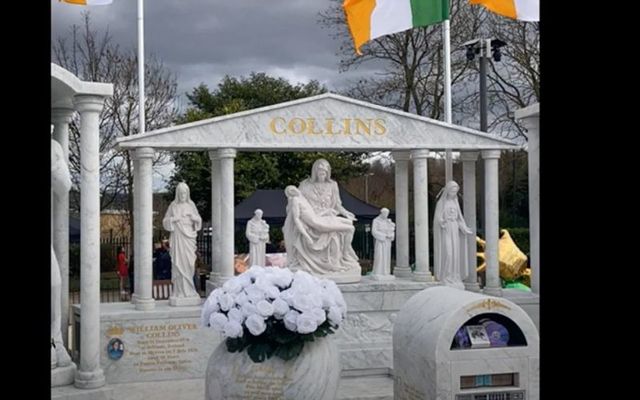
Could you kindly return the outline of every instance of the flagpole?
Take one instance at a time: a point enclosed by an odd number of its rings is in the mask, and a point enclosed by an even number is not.
[[[444,64],[444,106],[445,122],[450,123],[452,122],[451,82],[451,67],[450,34],[450,19],[445,19],[443,25],[443,42]],[[449,149],[445,149],[445,178],[446,182],[452,181],[452,168],[453,170],[452,151]]]
[[[143,0],[137,0],[137,16],[138,38],[138,75],[139,97],[139,133],[145,133],[145,92],[144,77],[145,79],[144,71],[145,67],[144,58],[144,26],[143,17],[144,13],[143,4]]]

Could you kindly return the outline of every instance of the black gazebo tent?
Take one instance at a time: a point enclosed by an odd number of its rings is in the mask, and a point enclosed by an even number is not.
[[[235,207],[235,218],[236,226],[242,227],[249,219],[253,217],[255,209],[261,209],[263,212],[263,218],[268,224],[279,225],[283,225],[286,217],[286,208],[287,200],[283,190],[279,189],[273,190],[257,190],[243,201]],[[354,196],[339,185],[339,191],[343,206],[348,210],[354,213],[359,223],[365,223],[370,224],[373,219],[379,215],[379,208],[364,202]]]

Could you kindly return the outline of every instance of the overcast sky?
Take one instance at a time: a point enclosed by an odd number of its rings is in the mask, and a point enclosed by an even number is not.
[[[337,52],[340,42],[332,39],[329,30],[317,23],[319,12],[327,9],[332,2],[328,0],[148,0],[144,2],[145,50],[147,57],[152,54],[162,60],[168,68],[177,74],[179,93],[182,97],[203,81],[212,90],[224,75],[245,76],[254,71],[285,78],[295,83],[316,79],[332,91],[337,91],[348,85],[348,80],[354,81],[372,73],[371,69],[362,69],[347,73],[339,73]],[[82,24],[81,12],[89,10],[92,14],[93,25],[101,31],[108,27],[115,43],[120,44],[123,49],[137,49],[137,0],[114,0],[112,5],[86,7],[52,1],[52,40],[67,33],[71,24]]]

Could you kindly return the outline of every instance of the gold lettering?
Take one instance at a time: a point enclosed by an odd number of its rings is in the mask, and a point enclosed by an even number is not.
[[[309,135],[324,135],[328,136],[337,135],[365,135],[369,136],[373,135],[380,136],[386,135],[388,131],[386,124],[386,120],[382,118],[368,118],[364,119],[356,118],[342,118],[338,120],[334,118],[318,118],[312,117],[304,118],[296,117],[289,119],[282,117],[274,117],[269,122],[269,130],[276,135],[297,135],[305,133]]]
[[[362,131],[368,135],[370,135],[371,127],[371,119],[367,119],[368,123],[366,124],[361,120],[360,119],[356,119],[356,134],[362,134],[360,133],[362,127]]]
[[[316,122],[315,118],[307,118],[307,133],[312,134],[319,135],[323,133],[323,131],[315,131],[315,122]]]
[[[298,134],[303,133],[306,129],[306,124],[304,120],[300,118],[294,118],[289,121],[288,125],[288,131],[289,133]],[[300,122],[299,123],[298,125],[299,129],[296,129],[296,122]]]
[[[351,119],[347,118],[343,119],[344,135],[351,135]]]
[[[333,129],[333,124],[335,120],[332,118],[327,118],[326,120],[325,118],[326,124],[326,129],[325,133],[328,135],[333,135],[340,132],[334,132]]]
[[[374,120],[374,130],[376,135],[384,135],[386,132],[386,127],[384,123],[386,121],[383,119],[379,118]]]
[[[272,119],[269,125],[270,127],[271,132],[274,134],[284,134],[285,132],[285,130],[279,131],[276,129],[276,124],[277,120],[281,120],[283,124],[286,122],[284,118],[280,117],[277,117]]]

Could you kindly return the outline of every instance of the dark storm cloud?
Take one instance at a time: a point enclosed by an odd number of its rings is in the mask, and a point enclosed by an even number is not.
[[[163,61],[165,65],[178,75],[179,92],[183,94],[202,82],[213,88],[224,75],[240,76],[255,71],[283,77],[293,82],[305,82],[315,79],[326,85],[330,90],[337,91],[344,88],[348,80],[356,80],[373,72],[362,68],[348,73],[339,73],[336,52],[340,43],[330,37],[330,31],[317,23],[319,12],[325,10],[333,3],[329,0],[145,0],[145,55],[153,54]],[[114,41],[126,49],[135,49],[137,38],[137,0],[114,0],[113,4],[106,6],[84,7],[52,2],[52,40],[68,31],[69,25],[81,23],[81,12],[89,10],[96,28],[103,30],[108,27]]]

